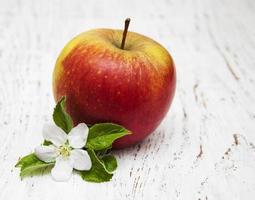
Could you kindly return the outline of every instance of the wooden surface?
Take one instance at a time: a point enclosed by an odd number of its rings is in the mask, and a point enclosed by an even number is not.
[[[109,200],[130,199],[163,200],[167,199],[234,200],[240,199],[251,200],[255,198],[255,0],[144,0],[140,1],[134,0],[125,1],[115,0],[100,1],[96,0],[85,1],[43,0],[0,0],[0,200],[31,200],[104,199]],[[41,129],[44,123],[51,120],[51,115],[54,104],[51,85],[52,73],[56,58],[66,42],[79,33],[88,29],[100,27],[122,28],[125,16],[133,18],[129,29],[149,36],[162,43],[171,52],[176,64],[178,78],[176,95],[170,111],[158,130],[141,144],[125,150],[114,152],[117,157],[119,165],[111,183],[93,184],[82,181],[78,175],[74,175],[68,183],[53,182],[49,175],[27,178],[21,181],[19,177],[19,169],[13,168],[18,158],[33,151],[34,147],[42,141]]]

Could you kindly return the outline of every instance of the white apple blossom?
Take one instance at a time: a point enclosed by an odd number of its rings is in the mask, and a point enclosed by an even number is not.
[[[48,163],[55,161],[55,164],[51,171],[51,174],[54,180],[59,181],[67,181],[71,176],[73,169],[80,170],[89,170],[92,165],[91,160],[86,150],[82,149],[85,145],[87,140],[89,130],[86,124],[80,123],[75,127],[71,130],[69,134],[66,134],[62,129],[57,126],[52,124],[48,124],[44,125],[43,130],[43,136],[45,140],[49,141],[53,144],[48,146],[42,145],[38,146],[35,150],[35,155],[41,160]]]

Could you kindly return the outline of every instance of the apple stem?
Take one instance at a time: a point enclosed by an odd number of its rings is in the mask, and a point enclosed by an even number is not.
[[[125,25],[122,38],[121,49],[124,49],[125,43],[126,38],[127,34],[130,21],[130,18],[126,18],[128,19],[125,19]]]

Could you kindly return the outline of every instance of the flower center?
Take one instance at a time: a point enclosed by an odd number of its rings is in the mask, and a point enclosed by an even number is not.
[[[64,156],[62,157],[66,157],[70,156],[71,151],[71,147],[69,145],[65,144],[61,146],[60,145],[59,151],[60,155]]]

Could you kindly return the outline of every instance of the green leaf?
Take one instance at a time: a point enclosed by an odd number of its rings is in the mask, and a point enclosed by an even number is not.
[[[111,147],[110,145],[110,147],[100,150],[96,151],[96,153],[99,157],[104,155],[108,153],[110,151]]]
[[[112,144],[115,140],[131,133],[130,131],[119,125],[111,123],[101,123],[93,125],[89,130],[89,133],[86,145],[87,148],[92,149],[96,151],[105,149],[110,148],[111,148]]]
[[[48,146],[52,144],[52,142],[45,140],[44,140],[43,144],[44,146]]]
[[[106,169],[108,170],[106,171],[113,172],[115,169],[116,171],[117,166],[117,162],[116,158],[112,155],[106,155],[102,157],[101,160],[102,160],[104,164]]]
[[[69,133],[73,126],[73,122],[71,117],[70,116],[65,110],[65,104],[66,98],[64,97],[62,97],[60,101],[57,104],[54,110],[53,117],[53,121],[54,119],[55,124],[65,131],[67,133]]]
[[[16,167],[20,167],[21,169],[20,174],[21,178],[25,177],[25,176],[43,172],[49,167],[51,167],[55,164],[53,163],[46,163],[38,159],[35,155],[36,154],[30,154],[26,156],[22,158],[21,158],[15,166]]]
[[[113,175],[108,171],[104,165],[104,164],[97,156],[93,150],[88,149],[87,151],[88,151],[90,157],[92,162],[92,166],[90,170],[86,171],[81,171],[80,173],[83,179],[89,182],[97,182],[97,183],[110,181]]]

